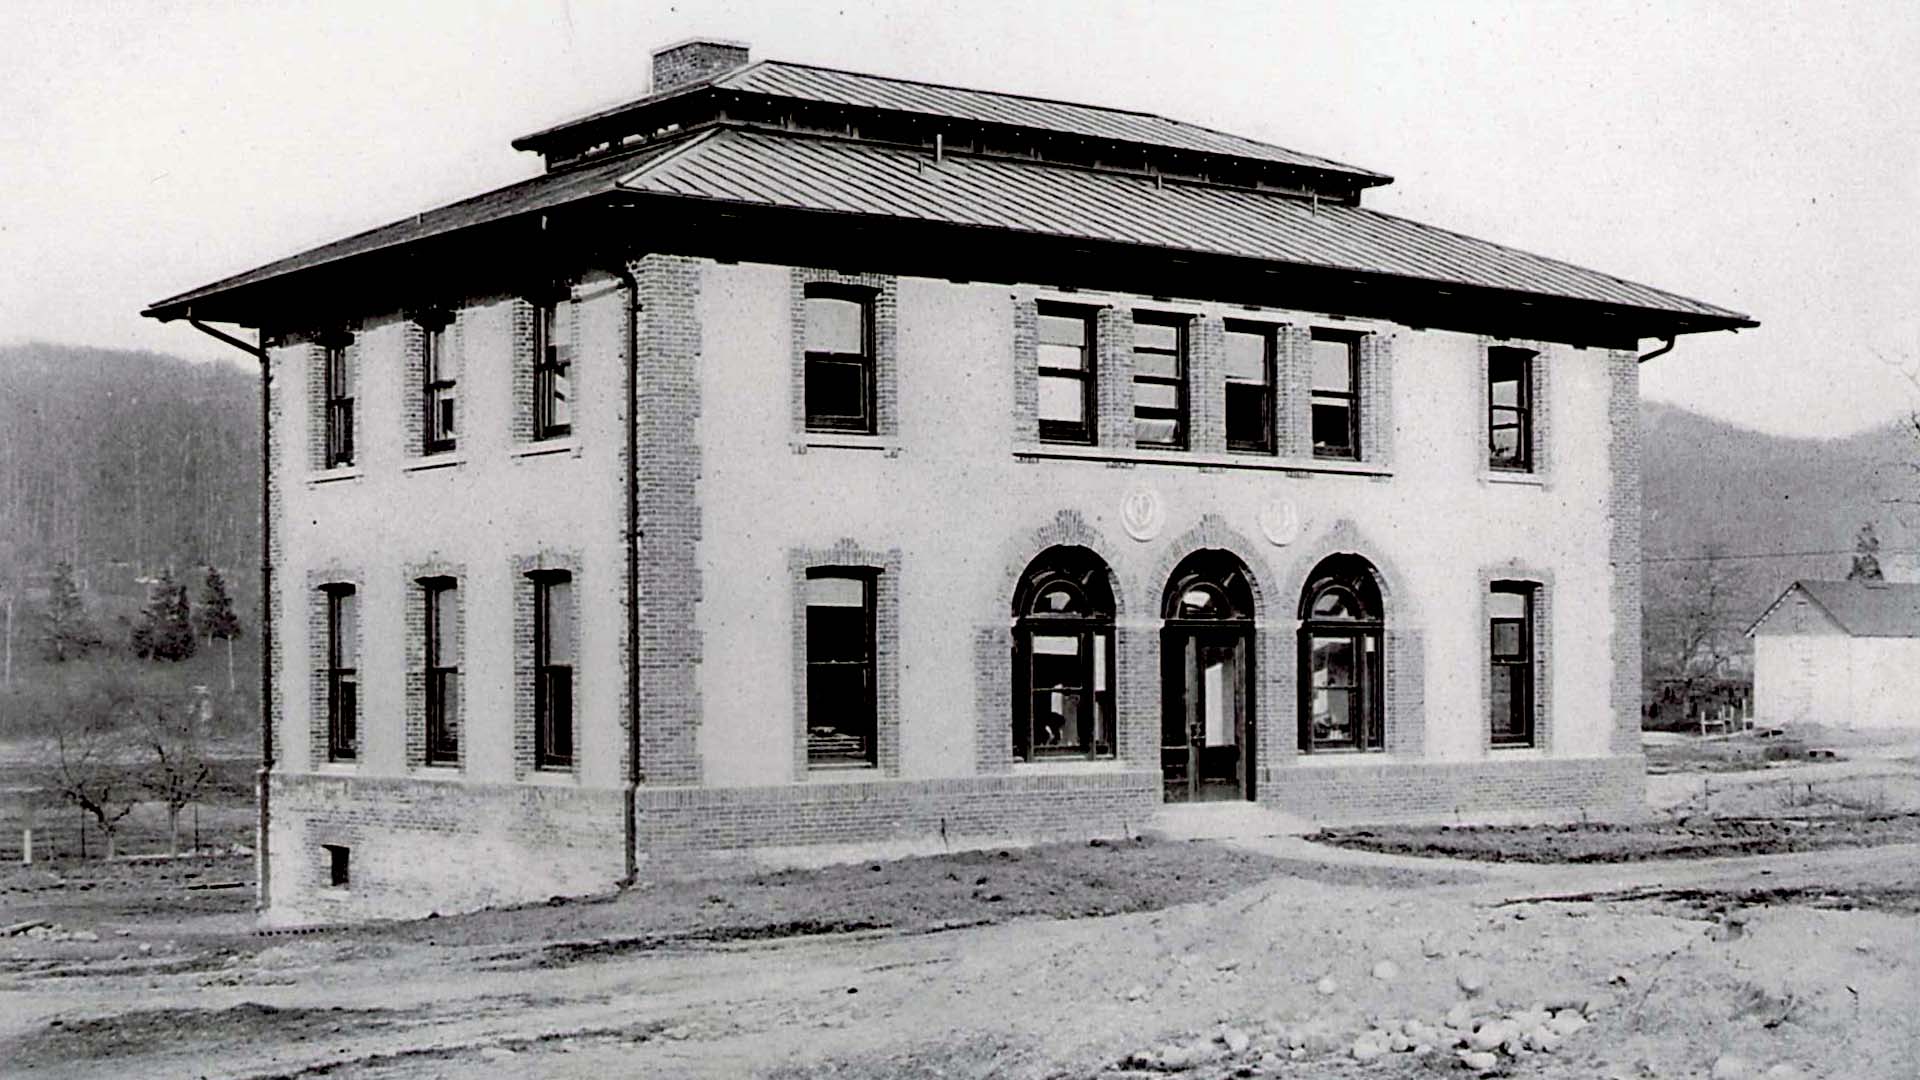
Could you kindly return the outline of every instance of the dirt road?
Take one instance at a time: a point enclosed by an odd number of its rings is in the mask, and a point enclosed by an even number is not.
[[[18,967],[0,981],[0,1054],[10,1054],[9,1076],[276,1076],[394,1077],[1097,1076],[1112,1074],[1137,1050],[1198,1045],[1228,1030],[1257,1042],[1235,1062],[1191,1061],[1188,1076],[1468,1076],[1448,1051],[1356,1061],[1350,1044],[1373,1023],[1417,1016],[1435,1022],[1460,1002],[1478,1015],[1537,1005],[1584,1007],[1592,1022],[1553,1053],[1502,1060],[1506,1076],[1708,1076],[1712,1070],[1791,1068],[1801,1077],[1916,1076],[1920,1059],[1920,919],[1888,911],[1823,909],[1795,901],[1724,911],[1727,895],[1853,895],[1870,904],[1876,890],[1915,889],[1920,844],[1738,859],[1587,867],[1447,864],[1329,848],[1278,837],[1240,841],[1275,859],[1267,879],[1164,910],[1062,921],[1038,918],[930,933],[867,932],[753,943],[705,943],[556,953],[541,942],[449,946],[413,937],[359,933],[297,937],[231,963],[210,956],[173,971],[146,955],[118,964]],[[1646,893],[1655,886],[1684,891],[1656,900],[1539,900],[1579,893]]]

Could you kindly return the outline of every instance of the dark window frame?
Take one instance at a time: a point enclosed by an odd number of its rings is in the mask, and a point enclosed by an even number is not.
[[[805,580],[837,579],[858,581],[862,586],[863,656],[853,661],[815,659],[811,651],[811,627],[802,628],[809,645],[805,657],[805,684],[807,696],[807,766],[810,770],[877,768],[879,763],[878,679],[879,675],[877,627],[878,570],[872,567],[852,566],[816,566],[806,569]],[[813,743],[812,698],[813,675],[816,669],[858,667],[863,669],[864,752],[859,758],[816,754]],[[814,604],[803,604],[803,617],[810,621]]]
[[[1014,626],[1012,720],[1012,754],[1015,760],[1029,763],[1041,760],[1111,760],[1117,758],[1117,725],[1116,612],[1107,565],[1089,551],[1055,547],[1038,556],[1023,575],[1014,600]],[[1082,747],[1050,745],[1042,738],[1034,702],[1038,693],[1079,690],[1089,715],[1063,719],[1083,723],[1089,735]],[[1035,637],[1072,637],[1076,641],[1079,666],[1076,685],[1036,686],[1034,673]],[[1077,611],[1050,611],[1041,606],[1042,597],[1064,590],[1077,599]],[[1104,689],[1097,673],[1105,671]]]
[[[1231,452],[1272,455],[1278,452],[1276,412],[1277,392],[1278,327],[1272,324],[1227,319],[1222,332],[1228,337],[1237,334],[1261,338],[1263,351],[1263,383],[1255,384],[1228,375],[1223,378],[1226,384],[1225,433],[1227,449]],[[1256,439],[1236,438],[1232,425],[1234,391],[1236,387],[1244,389],[1253,388],[1260,398],[1261,433]],[[1223,365],[1226,350],[1223,343]]]
[[[1533,377],[1538,355],[1534,350],[1505,346],[1493,346],[1487,351],[1488,467],[1494,470],[1516,472],[1532,472],[1535,466]],[[1515,454],[1510,458],[1502,457],[1496,446],[1496,432],[1512,429],[1518,432]],[[1516,383],[1515,405],[1496,404],[1494,386],[1506,382]],[[1517,362],[1519,369],[1516,379],[1497,379],[1501,361]]]
[[[578,651],[577,590],[573,589],[574,577],[569,571],[542,571],[527,575],[532,579],[534,615],[534,681],[535,767],[539,769],[571,770],[576,762],[574,694]],[[569,664],[552,663],[553,619],[553,587],[564,584],[569,590],[569,609],[561,616],[571,621],[568,631],[573,657]]]
[[[1490,583],[1489,593],[1521,596],[1523,607],[1521,617],[1489,617],[1489,653],[1491,680],[1489,686],[1489,744],[1497,748],[1529,748],[1535,745],[1537,726],[1535,683],[1538,660],[1536,650],[1537,586],[1527,582],[1502,581]],[[1491,690],[1504,676],[1510,687],[1508,729],[1504,735],[1493,723]],[[1501,653],[1499,642],[1502,627],[1511,627],[1516,630],[1517,649],[1509,654]]]
[[[358,740],[358,667],[343,664],[347,643],[343,633],[344,609],[347,604],[357,603],[357,589],[349,584],[334,584],[321,587],[326,599],[326,666],[327,760],[331,762],[351,762],[357,760]],[[353,622],[357,629],[358,612]]]
[[[1082,366],[1076,369],[1049,366],[1040,360],[1042,340],[1036,325],[1036,378],[1041,385],[1048,379],[1073,380],[1079,383],[1084,421],[1077,423],[1040,418],[1037,423],[1040,441],[1081,445],[1096,445],[1098,440],[1097,388],[1098,352],[1097,310],[1079,305],[1049,301],[1036,301],[1036,319],[1057,318],[1079,321],[1083,327]]]
[[[533,421],[532,440],[540,441],[569,437],[572,432],[571,415],[572,367],[571,344],[560,340],[564,335],[560,317],[563,308],[570,308],[571,298],[556,296],[545,299],[536,305],[534,322]],[[559,401],[568,404],[567,421],[556,421]]]
[[[1385,655],[1383,598],[1369,568],[1357,562],[1319,568],[1302,595],[1297,674],[1299,693],[1298,746],[1301,753],[1375,753],[1385,750]],[[1355,661],[1351,684],[1327,688],[1349,692],[1348,721],[1349,739],[1335,741],[1316,738],[1313,729],[1313,649],[1316,642],[1347,641]],[[1314,615],[1314,610],[1323,596],[1343,595],[1357,617],[1341,618]]]
[[[879,292],[871,287],[831,282],[808,282],[803,289],[800,333],[805,334],[808,321],[808,307],[815,299],[858,304],[861,328],[861,349],[854,353],[808,349],[803,339],[802,404],[805,430],[809,432],[845,434],[878,434],[877,396],[878,366],[875,310]],[[812,412],[807,386],[816,368],[828,366],[858,367],[861,386],[860,414],[818,413]]]
[[[444,316],[422,321],[422,452],[428,455],[455,451],[458,444],[458,378],[450,376],[446,351],[449,322]]]
[[[351,848],[345,845],[331,844],[323,844],[322,847],[328,858],[328,887],[344,889],[351,887],[350,864]]]
[[[1134,389],[1133,415],[1135,426],[1135,446],[1156,449],[1187,450],[1191,441],[1190,360],[1191,316],[1152,311],[1136,311],[1133,316],[1136,327],[1146,325],[1169,327],[1177,331],[1173,350],[1141,345],[1136,338],[1132,351],[1135,358],[1133,379]],[[1177,404],[1172,408],[1140,405],[1139,388],[1142,384],[1174,386]],[[1139,438],[1138,425],[1141,419],[1175,421],[1177,434],[1171,440],[1143,440]],[[1176,374],[1172,376],[1140,374],[1138,359],[1142,355],[1174,357]]]
[[[323,468],[339,468],[352,466],[354,458],[353,398],[348,356],[348,341],[334,339],[323,342],[324,448]]]
[[[1362,335],[1356,332],[1317,327],[1310,331],[1310,342],[1335,342],[1345,345],[1348,353],[1346,390],[1324,389],[1318,385],[1317,365],[1311,366],[1309,442],[1313,442],[1313,433],[1318,427],[1312,421],[1311,410],[1323,404],[1344,406],[1347,414],[1347,445],[1322,447],[1315,443],[1312,447],[1314,457],[1343,460],[1359,460],[1362,452],[1361,436],[1362,382],[1361,347]]]
[[[439,609],[442,597],[452,593],[451,605],[459,605],[457,578],[443,577],[420,578],[420,599],[424,605],[423,656],[425,759],[426,765],[458,765],[460,761],[460,737],[458,731],[449,726],[448,703],[454,701],[454,722],[458,723],[459,663],[456,655],[452,664],[446,663],[444,635],[448,629],[442,625]]]

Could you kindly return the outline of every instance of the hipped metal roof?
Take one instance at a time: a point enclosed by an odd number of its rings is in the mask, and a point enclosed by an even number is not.
[[[1855,637],[1920,637],[1920,583],[1902,583],[1879,581],[1801,579],[1789,586],[1747,631],[1750,636],[1796,590],[1803,592],[1848,635]]]
[[[1392,182],[1386,174],[1144,112],[949,86],[764,59],[671,91],[676,95],[701,87],[815,102],[1029,128],[1156,147],[1247,158],[1350,176],[1369,186]],[[517,149],[538,149],[558,136],[648,108],[667,95],[656,95],[561,124],[513,141]]]

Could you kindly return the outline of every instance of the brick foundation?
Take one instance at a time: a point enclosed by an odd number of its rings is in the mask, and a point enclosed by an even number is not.
[[[1636,755],[1590,758],[1543,758],[1449,762],[1370,762],[1358,759],[1333,765],[1261,770],[1261,804],[1319,823],[1405,821],[1475,822],[1519,818],[1628,820],[1645,814],[1645,761]]]

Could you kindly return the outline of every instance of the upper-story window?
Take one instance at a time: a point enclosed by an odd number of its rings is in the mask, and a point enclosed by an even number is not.
[[[1188,440],[1188,408],[1187,317],[1142,313],[1135,314],[1134,345],[1134,408],[1136,445],[1184,449]]]
[[[538,768],[570,768],[574,762],[573,698],[575,653],[573,576],[565,571],[540,572],[532,576],[534,593],[535,763]]]
[[[571,315],[571,300],[556,299],[538,306],[535,321],[536,342],[535,346],[533,439],[540,440],[564,437],[572,432],[572,348],[569,338]]]
[[[1092,310],[1042,301],[1038,306],[1038,336],[1037,355],[1039,436],[1042,440],[1092,445],[1096,440],[1095,408],[1095,322]]]
[[[356,590],[351,584],[322,585],[325,596],[325,633],[327,759],[331,761],[353,761],[357,756],[357,660],[358,638]]]
[[[1313,365],[1311,404],[1312,449],[1315,457],[1358,458],[1360,453],[1360,373],[1358,336],[1349,333],[1315,328],[1311,335],[1311,354]]]
[[[448,327],[443,319],[423,326],[423,450],[427,454],[452,451],[456,447],[457,415],[457,358],[450,354]]]
[[[1246,323],[1228,322],[1225,327],[1225,415],[1226,441],[1228,450],[1272,454],[1275,450],[1275,375],[1276,333],[1272,327]]]
[[[1489,465],[1494,469],[1528,471],[1532,470],[1534,454],[1532,419],[1534,408],[1532,397],[1532,368],[1536,355],[1528,350],[1509,347],[1493,347],[1487,352]]]
[[[1526,747],[1534,743],[1534,586],[1521,582],[1494,582],[1489,595],[1491,683],[1490,694],[1490,742],[1497,747]]]
[[[871,434],[876,432],[875,373],[872,290],[809,282],[805,291],[805,354],[804,389],[806,430]]]
[[[425,756],[427,764],[457,764],[459,760],[459,665],[457,583],[451,576],[421,579],[421,601],[424,606],[424,654]]]
[[[325,451],[324,468],[350,467],[354,460],[353,393],[347,341],[330,339],[324,346],[325,436]]]

